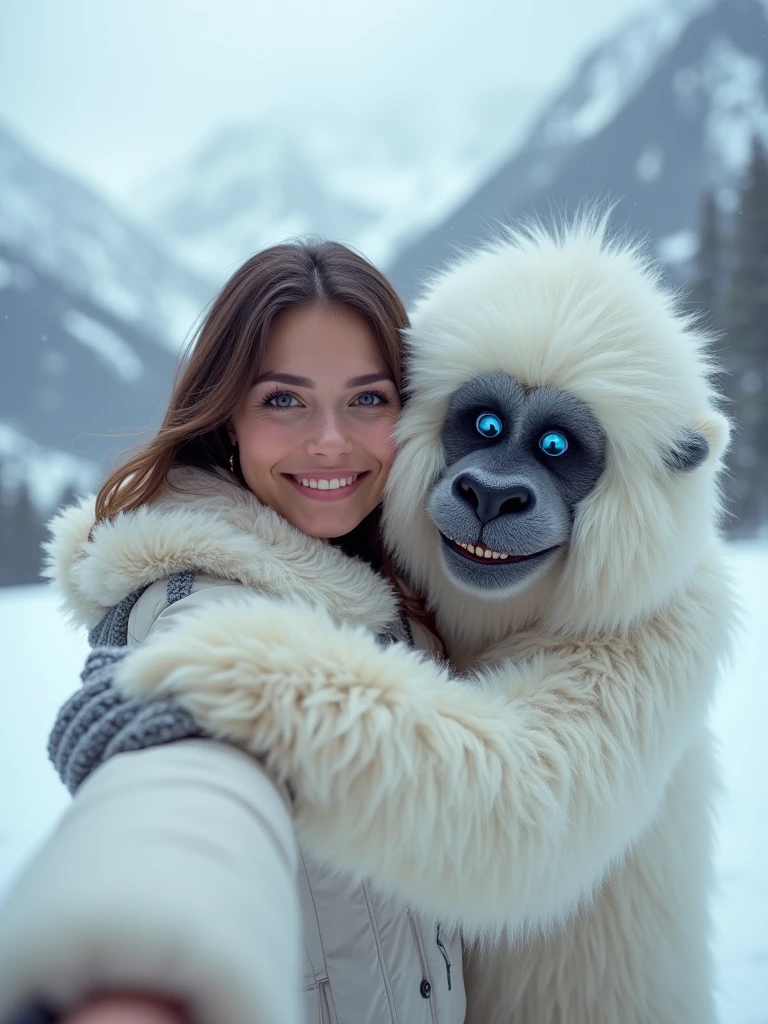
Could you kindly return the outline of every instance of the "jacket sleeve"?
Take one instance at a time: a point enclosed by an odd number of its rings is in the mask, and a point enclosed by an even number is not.
[[[301,942],[296,876],[297,856],[292,817],[281,793],[257,761],[237,748],[198,738],[112,757],[84,782],[58,826],[13,887],[0,913],[0,1022],[29,1005],[40,1004],[64,1011],[95,991],[141,990],[180,999],[189,1008],[196,1024],[298,1024],[302,1021],[300,960]]]
[[[730,622],[727,599],[711,599],[723,585],[716,578],[705,594],[691,593],[627,635],[551,643],[545,650],[532,638],[529,658],[504,658],[473,679],[459,679],[400,644],[384,648],[358,627],[336,626],[322,610],[250,596],[188,619],[130,654],[117,669],[116,684],[134,696],[174,697],[212,734],[246,746],[295,789],[297,823],[315,852],[375,880],[446,920],[452,918],[467,928],[517,928],[560,920],[583,899],[654,818],[677,760],[702,728]]]

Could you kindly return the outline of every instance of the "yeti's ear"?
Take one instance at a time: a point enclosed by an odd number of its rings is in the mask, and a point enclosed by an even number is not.
[[[727,447],[730,431],[728,420],[717,411],[712,410],[697,422],[695,427],[684,428],[675,443],[665,453],[664,460],[668,468],[674,472],[689,472],[697,468],[712,454],[716,457],[721,456]]]
[[[665,452],[664,459],[666,466],[674,472],[688,472],[696,468],[704,462],[709,455],[710,447],[708,442],[704,435],[695,430],[685,429],[680,435],[675,444]]]

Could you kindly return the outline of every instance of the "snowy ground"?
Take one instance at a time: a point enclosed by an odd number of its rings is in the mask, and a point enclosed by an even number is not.
[[[722,1024],[768,1024],[768,745],[768,544],[743,544],[730,549],[744,609],[743,635],[735,668],[723,684],[712,722],[721,743],[726,796],[721,806],[718,855],[719,885],[715,900],[716,931],[715,942]],[[0,894],[65,806],[68,800],[45,756],[46,736],[58,706],[76,686],[85,651],[85,637],[70,630],[61,620],[52,597],[41,586],[0,590],[0,643],[5,671],[0,690]]]

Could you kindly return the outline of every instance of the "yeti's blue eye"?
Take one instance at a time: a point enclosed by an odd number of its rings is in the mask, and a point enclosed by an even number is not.
[[[568,448],[568,440],[560,431],[548,431],[541,436],[539,440],[539,446],[542,451],[549,456],[555,457],[560,456],[565,453]]]
[[[478,432],[485,438],[494,438],[498,437],[502,430],[503,424],[501,419],[498,415],[488,412],[484,412],[477,417],[475,426]]]

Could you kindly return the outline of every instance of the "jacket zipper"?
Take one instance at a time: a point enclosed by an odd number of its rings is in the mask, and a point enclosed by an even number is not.
[[[408,911],[407,915],[410,923],[412,934],[418,957],[422,976],[422,981],[429,981],[426,958],[422,943],[420,934],[412,913]],[[434,1024],[438,1024],[435,1003],[434,999],[429,999],[431,1017]]]
[[[452,985],[451,980],[451,962],[448,953],[440,935],[440,925],[438,922],[436,937],[437,945],[442,955],[445,962],[447,975],[447,987],[450,992]]]
[[[398,1018],[395,1007],[395,1002],[391,987],[391,983],[385,966],[384,955],[381,940],[370,891],[367,883],[363,883],[361,888],[364,896],[375,941],[378,959],[381,967],[391,1020],[396,1022]]]
[[[332,1017],[330,1007],[329,992],[328,992],[330,985],[329,981],[321,981],[318,985],[318,996],[320,1008],[320,1014],[321,1024],[332,1024]]]

